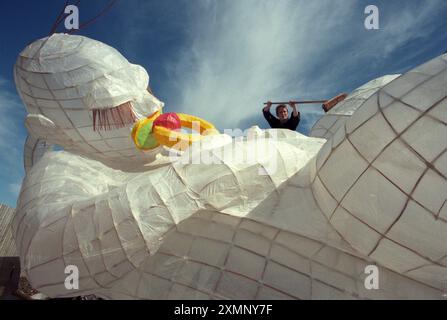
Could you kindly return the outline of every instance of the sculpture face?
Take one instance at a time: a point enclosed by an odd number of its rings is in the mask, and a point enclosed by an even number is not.
[[[150,161],[160,150],[160,148],[144,153],[136,149],[130,137],[130,131],[135,120],[149,115],[163,107],[163,103],[147,91],[149,80],[147,72],[140,66],[129,63],[117,50],[100,42],[81,36],[55,34],[49,37],[35,41],[22,51],[14,68],[16,86],[29,114],[26,123],[28,130],[34,135],[45,139],[52,143],[60,145],[66,150],[97,160],[119,169]]]

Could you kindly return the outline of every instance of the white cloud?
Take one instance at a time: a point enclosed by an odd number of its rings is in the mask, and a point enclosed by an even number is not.
[[[19,117],[23,114],[24,110],[24,106],[19,102],[17,97],[4,88],[7,80],[0,78],[0,148],[3,150],[14,146],[15,142],[19,129],[20,121]]]
[[[24,107],[17,96],[7,89],[8,81],[0,77],[0,167],[0,179],[3,183],[0,186],[1,195],[0,196],[0,202],[15,206],[15,202],[20,188],[22,178],[24,174],[23,169],[23,153],[24,141],[26,134],[23,124],[25,113]]]
[[[19,182],[11,183],[8,186],[9,191],[11,192],[13,196],[18,197],[21,187],[22,184],[21,181],[17,181]]]
[[[364,8],[356,1],[298,1],[294,0],[270,1],[255,0],[233,1],[194,1],[185,29],[189,30],[190,42],[180,51],[177,61],[170,66],[171,82],[175,88],[172,92],[179,93],[174,105],[181,106],[182,111],[203,117],[222,128],[233,128],[244,119],[252,118],[254,114],[259,114],[263,101],[279,99],[286,100],[297,98],[325,99],[353,85],[360,85],[370,80],[368,73],[377,72],[376,68],[382,65],[384,60],[397,49],[412,40],[422,36],[434,28],[425,22],[439,9],[442,1],[433,1],[420,7],[407,5],[394,14],[386,11],[386,7],[381,5],[381,30],[368,33],[364,28]],[[304,107],[300,108],[304,116],[312,112],[312,118],[316,118],[316,114],[322,114],[318,106]]]
[[[325,36],[338,21],[313,3],[298,6],[296,1],[244,1],[205,1],[200,8],[195,8],[196,13],[192,18],[196,22],[192,29],[192,44],[182,52],[174,74],[181,92],[179,104],[186,112],[198,114],[226,128],[231,128],[242,119],[259,112],[263,102],[269,100],[298,98],[298,94],[302,94],[307,78],[297,79],[299,75],[307,75],[317,61],[309,59],[321,50],[321,42],[333,42]],[[344,11],[328,4],[334,16]],[[313,23],[317,16],[326,21],[324,25]]]

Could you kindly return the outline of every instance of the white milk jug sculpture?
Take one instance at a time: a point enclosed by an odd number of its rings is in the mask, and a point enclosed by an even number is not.
[[[163,104],[147,90],[149,77],[142,67],[130,63],[116,50],[100,42],[81,36],[56,34],[29,44],[20,54],[14,69],[16,86],[28,113],[25,123],[29,133],[24,153],[26,172],[19,198],[13,229],[22,267],[33,287],[51,297],[65,297],[91,294],[110,299],[354,299],[420,298],[442,299],[447,290],[447,55],[440,56],[401,76],[388,76],[374,81],[356,90],[317,123],[310,137],[288,130],[251,128],[246,137],[237,140],[222,134],[205,136],[175,157],[167,157],[171,148],[159,144],[148,151],[136,148],[131,133],[134,123],[161,110]],[[70,264],[79,270],[78,288],[65,287],[66,269]],[[368,265],[377,265],[379,278],[375,290],[365,285]],[[47,147],[52,144],[59,145],[64,151],[51,151]]]

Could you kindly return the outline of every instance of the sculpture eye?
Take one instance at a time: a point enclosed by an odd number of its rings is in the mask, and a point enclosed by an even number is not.
[[[130,100],[118,106],[110,108],[100,109],[93,109],[93,130],[95,131],[116,129],[121,128],[129,124],[133,124],[137,119],[137,118],[133,110]]]

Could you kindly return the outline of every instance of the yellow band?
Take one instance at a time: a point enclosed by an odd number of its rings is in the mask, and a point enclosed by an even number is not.
[[[219,133],[213,125],[207,121],[195,116],[179,113],[177,113],[181,121],[181,126],[189,128],[193,130],[197,130],[201,134],[191,134],[178,132],[161,126],[154,126],[152,133],[156,139],[159,143],[168,147],[177,149],[181,150],[185,150],[190,144],[201,139],[205,135],[210,135]]]

